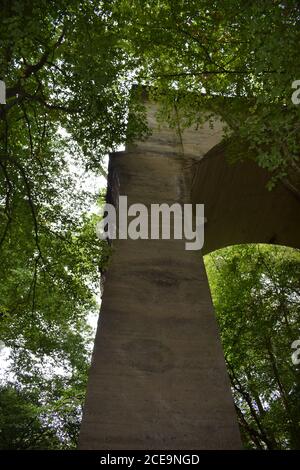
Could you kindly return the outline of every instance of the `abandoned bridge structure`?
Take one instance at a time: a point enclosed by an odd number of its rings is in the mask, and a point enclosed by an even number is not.
[[[206,217],[204,246],[201,251],[185,251],[185,240],[129,240],[114,240],[111,258],[107,272],[87,391],[80,436],[79,447],[84,449],[241,449],[240,435],[203,259],[203,255],[219,248],[239,243],[275,243],[299,248],[300,234],[299,201],[286,187],[280,184],[271,192],[265,188],[269,175],[252,161],[246,160],[230,165],[224,157],[222,122],[216,119],[212,127],[206,122],[198,129],[190,128],[181,132],[166,125],[158,125],[156,119],[157,103],[146,101],[148,123],[153,132],[148,139],[128,145],[125,151],[111,154],[109,165],[109,187],[112,201],[117,201],[118,195],[127,195],[129,204],[142,203],[148,207],[153,203],[204,203]]]

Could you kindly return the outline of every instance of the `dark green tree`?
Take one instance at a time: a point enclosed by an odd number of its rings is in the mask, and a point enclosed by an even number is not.
[[[125,75],[124,54],[117,44],[117,40],[109,25],[109,17],[101,12],[99,1],[58,1],[4,0],[1,4],[0,33],[0,78],[6,82],[6,104],[0,105],[0,337],[10,352],[10,372],[18,389],[18,394],[4,388],[0,395],[5,399],[19,399],[26,412],[30,387],[34,406],[49,409],[66,393],[83,398],[86,382],[86,371],[90,353],[91,330],[87,322],[87,315],[96,312],[99,280],[99,271],[106,259],[107,247],[97,239],[95,232],[96,216],[89,215],[91,206],[96,203],[95,197],[83,190],[77,175],[89,169],[103,172],[102,162],[105,154],[124,141],[129,95],[123,79]],[[57,368],[63,370],[68,380],[64,386],[56,380]],[[36,432],[45,427],[45,418],[40,419],[40,411],[36,410]],[[37,390],[44,387],[46,391],[39,402]],[[6,445],[17,446],[18,436]],[[77,413],[78,401],[72,401],[73,411]],[[54,446],[54,441],[43,441],[45,446]],[[73,446],[71,436],[63,440]],[[17,407],[6,408],[17,414]],[[64,413],[61,406],[56,415]],[[8,428],[6,420],[0,427]]]
[[[82,189],[77,170],[104,174],[103,157],[126,140],[145,135],[146,127],[138,93],[131,93],[132,84],[152,87],[151,93],[162,102],[162,114],[172,125],[179,116],[182,126],[200,123],[208,113],[221,116],[227,124],[227,149],[229,158],[253,158],[271,173],[270,187],[280,179],[298,198],[300,193],[299,174],[299,108],[291,102],[292,82],[300,78],[298,55],[300,10],[298,1],[192,0],[188,2],[180,0],[2,0],[0,24],[0,79],[6,82],[6,104],[0,104],[0,338],[10,352],[10,367],[15,384],[3,384],[0,394],[13,416],[20,410],[25,428],[31,413],[36,436],[40,431],[44,437],[24,443],[8,427],[9,420],[2,414],[6,436],[0,445],[19,448],[74,446],[79,413],[77,396],[83,398],[88,360],[90,356],[88,314],[98,309],[95,299],[99,282],[99,272],[107,261],[107,247],[96,239],[95,230],[96,217],[88,214],[96,199]],[[297,441],[297,426],[288,421],[294,435]],[[40,397],[37,390],[44,387],[44,392]],[[275,435],[276,444],[282,437]],[[178,111],[174,117],[174,103]]]
[[[300,292],[299,288],[300,268],[300,251],[284,247],[261,245],[240,245],[219,250],[206,257],[206,265],[214,304],[219,324],[226,361],[243,440],[246,447],[262,449],[300,448],[300,367],[293,364],[291,344],[300,337]]]

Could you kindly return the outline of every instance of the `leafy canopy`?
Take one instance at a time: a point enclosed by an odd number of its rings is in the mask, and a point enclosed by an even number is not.
[[[84,393],[91,332],[86,317],[98,308],[95,299],[98,292],[99,274],[107,260],[107,248],[96,239],[94,228],[97,217],[90,214],[90,208],[96,201],[75,173],[80,169],[105,174],[104,156],[126,140],[145,135],[146,129],[139,94],[131,93],[132,84],[150,86],[154,95],[162,102],[164,117],[174,121],[174,103],[178,109],[182,126],[202,122],[204,109],[223,117],[228,126],[228,153],[230,158],[253,158],[272,173],[271,185],[280,180],[299,197],[299,108],[291,103],[291,82],[300,78],[298,56],[300,4],[295,0],[274,1],[210,0],[152,0],[3,0],[1,4],[0,33],[0,79],[6,81],[7,103],[0,106],[0,338],[9,349],[13,384],[5,382],[0,395],[0,409],[20,414],[20,421],[13,430],[3,410],[0,415],[5,424],[10,444],[2,438],[1,445],[17,448],[46,446],[73,446],[80,413],[79,402]],[[28,424],[31,418],[36,420],[32,431],[45,437],[27,439]],[[26,439],[14,440],[17,427]]]
[[[206,266],[215,309],[219,324],[226,361],[243,440],[246,447],[261,449],[299,448],[300,444],[300,368],[292,363],[292,342],[299,339],[300,309],[300,291],[299,287],[300,267],[300,251],[284,247],[263,245],[240,245],[218,250],[206,257]]]

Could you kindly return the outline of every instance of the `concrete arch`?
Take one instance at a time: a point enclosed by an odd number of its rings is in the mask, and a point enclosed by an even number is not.
[[[201,203],[205,205],[205,214],[207,221],[205,228],[205,240],[203,250],[203,255],[229,245],[248,243],[269,243],[289,246],[295,248],[300,248],[300,202],[294,194],[280,182],[271,192],[266,186],[270,176],[267,171],[260,168],[255,162],[250,160],[240,161],[233,164],[229,164],[225,156],[226,149],[225,144],[221,143],[215,146],[197,163],[191,190],[192,203]]]

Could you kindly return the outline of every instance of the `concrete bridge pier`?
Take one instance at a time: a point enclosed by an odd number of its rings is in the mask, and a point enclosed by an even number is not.
[[[240,436],[207,279],[201,251],[185,251],[185,240],[114,240],[113,251],[106,278],[97,334],[90,372],[79,445],[79,449],[237,449],[241,447]],[[126,151],[111,155],[109,173],[111,197],[116,200],[118,195],[128,195],[128,204],[142,203],[149,207],[151,203],[190,203],[192,168],[193,161],[191,148],[185,149],[178,133],[166,128],[158,131],[154,129],[152,137],[146,142],[128,147]],[[210,133],[206,127],[201,137],[214,142],[219,140],[219,133]],[[194,142],[191,137],[187,136],[188,142]]]

